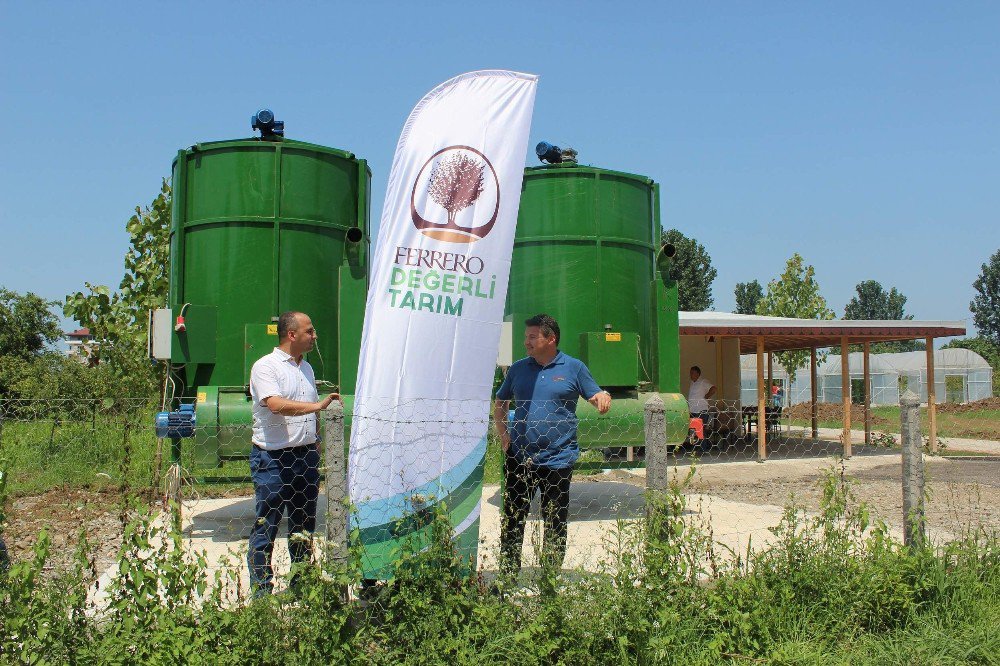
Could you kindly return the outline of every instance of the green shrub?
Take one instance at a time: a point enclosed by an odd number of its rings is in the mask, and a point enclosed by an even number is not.
[[[129,526],[117,559],[116,577],[100,610],[86,596],[93,573],[86,543],[81,544],[73,570],[54,578],[43,576],[50,542],[43,534],[31,559],[16,563],[0,583],[0,662],[126,664],[570,664],[871,663],[996,663],[1000,649],[1000,540],[982,530],[940,547],[905,548],[854,499],[850,480],[839,470],[825,478],[822,509],[814,516],[790,505],[775,530],[775,542],[753,553],[720,555],[706,526],[691,518],[684,478],[662,494],[649,496],[645,519],[623,524],[609,537],[608,558],[598,573],[542,571],[536,578],[524,577],[527,589],[508,588],[497,596],[456,552],[444,512],[427,515],[430,541],[404,543],[392,580],[366,595],[367,605],[347,600],[342,592],[361,577],[356,550],[345,564],[323,563],[298,568],[296,593],[250,601],[232,596],[240,568],[209,575],[203,555],[182,553],[181,537],[145,514]]]

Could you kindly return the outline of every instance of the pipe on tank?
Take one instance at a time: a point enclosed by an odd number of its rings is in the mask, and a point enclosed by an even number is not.
[[[670,271],[672,263],[672,259],[676,254],[676,248],[672,243],[664,242],[658,250],[654,261],[661,279],[665,283],[671,282]]]
[[[356,266],[360,264],[360,254],[361,242],[364,237],[363,231],[358,227],[350,227],[345,234],[345,256],[349,265]]]

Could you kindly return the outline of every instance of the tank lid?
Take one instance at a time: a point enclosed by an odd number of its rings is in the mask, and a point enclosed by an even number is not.
[[[620,178],[626,178],[636,180],[648,185],[656,183],[653,179],[647,176],[597,167],[589,165],[582,165],[575,162],[564,162],[562,163],[537,165],[525,167],[525,175],[553,173],[563,170],[572,170],[582,173],[605,174],[614,176]]]
[[[331,155],[350,160],[358,159],[354,153],[317,144],[289,139],[263,141],[256,137],[250,137],[237,139],[200,142],[180,151],[173,161],[175,163],[181,154],[201,152],[234,147],[243,148],[280,147],[307,150]]]

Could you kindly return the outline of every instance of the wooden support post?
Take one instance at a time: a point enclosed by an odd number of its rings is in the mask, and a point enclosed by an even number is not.
[[[842,380],[843,433],[842,431],[843,449],[843,454],[844,458],[850,458],[852,455],[851,432],[851,388],[849,366],[849,346],[847,337],[841,338]]]
[[[774,383],[773,370],[773,353],[768,351],[767,356],[767,391],[766,393],[768,401],[771,402],[773,397],[773,387]]]
[[[723,359],[722,336],[715,336],[716,366],[716,379],[715,383],[717,388],[716,401],[725,401],[725,381],[723,363]]]
[[[871,385],[870,376],[870,343],[866,341],[863,345],[863,375],[864,397],[864,419],[865,445],[871,445],[871,402],[870,389]]]
[[[761,462],[765,461],[767,456],[766,441],[767,436],[766,419],[766,387],[764,383],[764,338],[761,336],[756,336],[758,405],[757,423],[758,443],[758,461]]]
[[[933,337],[926,338],[927,370],[927,404],[929,423],[929,436],[928,449],[931,454],[938,454],[938,448],[936,414],[936,380],[935,375]]]
[[[817,351],[814,346],[810,351],[810,372],[811,394],[811,434],[813,439],[818,439],[818,382],[817,359]]]
[[[724,429],[729,427],[731,423],[730,418],[731,412],[725,400],[726,394],[725,388],[726,386],[723,359],[722,336],[715,336],[716,376],[715,384],[717,389],[715,397],[717,411],[713,430],[716,435],[716,443],[721,441],[718,434]]]

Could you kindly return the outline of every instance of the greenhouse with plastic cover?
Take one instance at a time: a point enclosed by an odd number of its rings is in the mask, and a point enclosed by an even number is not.
[[[936,349],[934,356],[935,393],[937,402],[960,403],[972,402],[992,396],[992,369],[985,359],[969,349]],[[922,350],[902,353],[870,354],[871,405],[898,405],[901,394],[908,390],[914,391],[926,404],[927,396],[927,353]],[[810,368],[800,368],[791,382],[787,371],[775,357],[773,364],[773,381],[781,387],[782,405],[787,406],[809,402],[811,393]],[[829,355],[817,365],[817,402],[838,403],[842,401],[842,372],[840,355]],[[757,398],[757,382],[756,355],[741,355],[741,398],[744,404],[752,404]],[[852,352],[848,359],[852,400],[861,403],[863,394],[863,352]]]

